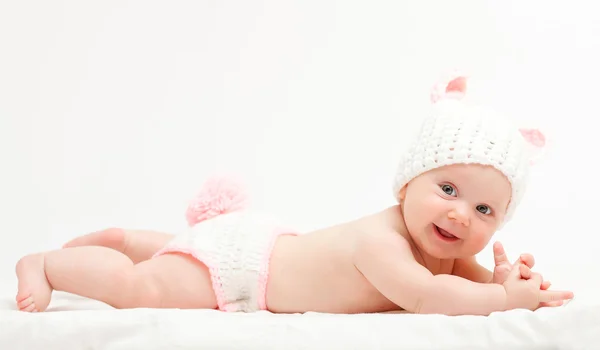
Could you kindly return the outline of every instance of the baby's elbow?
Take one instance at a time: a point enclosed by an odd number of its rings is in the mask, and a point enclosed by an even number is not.
[[[438,297],[431,280],[429,278],[419,281],[415,281],[410,285],[404,285],[396,299],[396,304],[404,310],[410,313],[419,314],[426,314],[437,313],[435,301]]]
[[[423,281],[420,287],[415,292],[415,296],[410,304],[410,312],[417,314],[437,314],[442,312],[443,304],[443,297],[440,293],[440,288],[436,284],[434,278],[428,278],[427,281]]]
[[[424,315],[437,314],[442,314],[444,311],[441,304],[434,299],[424,297],[417,300],[414,305],[414,309],[413,313],[418,314]]]
[[[415,314],[427,314],[422,311],[424,311],[423,307],[424,301],[422,297],[419,297],[414,304],[414,305],[410,311]]]

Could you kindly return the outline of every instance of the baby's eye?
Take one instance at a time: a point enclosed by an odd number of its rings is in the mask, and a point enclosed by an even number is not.
[[[453,186],[445,184],[440,186],[443,191],[448,195],[452,196],[456,196],[456,191]]]
[[[478,205],[476,208],[480,213],[488,215],[491,214],[491,210],[488,206],[484,205]]]

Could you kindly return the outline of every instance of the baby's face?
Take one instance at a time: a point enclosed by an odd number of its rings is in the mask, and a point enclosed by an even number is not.
[[[511,186],[507,178],[497,170],[488,166],[471,164],[467,165],[450,165],[427,172],[412,180],[401,192],[404,219],[409,233],[417,245],[428,254],[439,259],[461,258],[476,255],[487,245],[498,227],[502,223],[511,197]]]

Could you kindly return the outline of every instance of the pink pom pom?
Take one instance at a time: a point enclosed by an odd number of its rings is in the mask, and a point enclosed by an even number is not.
[[[189,226],[193,226],[198,223],[222,214],[229,213],[246,208],[248,198],[245,190],[239,182],[227,177],[213,177],[206,181],[200,191],[189,204],[186,213],[186,218]]]

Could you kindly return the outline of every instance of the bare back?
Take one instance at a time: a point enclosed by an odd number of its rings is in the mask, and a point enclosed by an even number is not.
[[[381,232],[396,232],[410,242],[399,207],[395,206],[380,212],[349,222],[311,232],[298,236],[281,236],[276,243],[271,260],[269,280],[267,288],[267,306],[270,311],[278,313],[289,313],[309,311],[335,313],[357,313],[395,311],[401,309],[386,298],[366,280],[354,265],[353,258],[358,238],[362,235],[375,235]],[[452,263],[426,264],[412,243],[413,252],[399,252],[399,254],[411,254],[421,264],[429,268],[433,274],[452,273]]]

